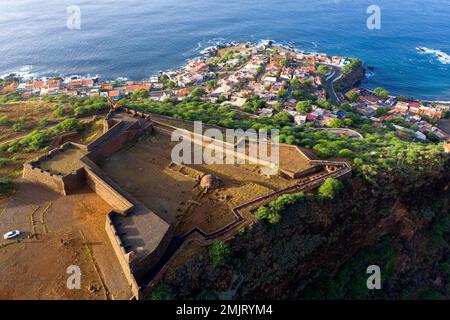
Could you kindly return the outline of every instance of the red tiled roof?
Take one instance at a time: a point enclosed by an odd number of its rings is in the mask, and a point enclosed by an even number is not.
[[[33,88],[41,88],[45,86],[45,85],[44,81],[35,81],[32,85]]]
[[[110,97],[118,97],[120,95],[120,91],[118,90],[111,90],[113,91],[109,91],[109,93],[108,93]]]
[[[126,85],[126,90],[130,92],[132,91],[143,90],[147,91],[151,88],[150,87],[149,85],[128,85],[127,87]]]
[[[409,106],[415,108],[419,108],[422,106],[420,104],[415,102],[411,102],[410,104],[409,102]]]
[[[82,86],[92,86],[94,83],[95,82],[91,79],[84,79],[86,80],[82,80]]]

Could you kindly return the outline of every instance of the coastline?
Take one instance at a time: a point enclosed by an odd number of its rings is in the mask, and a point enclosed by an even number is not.
[[[33,65],[26,65],[20,68],[16,71],[8,72],[0,75],[0,80],[9,77],[13,75],[21,78],[24,80],[49,79],[56,78],[63,78],[76,77],[79,79],[99,79],[99,83],[110,83],[117,80],[130,81],[134,81],[138,82],[143,81],[148,81],[165,73],[169,73],[174,72],[188,63],[197,59],[207,59],[213,57],[210,52],[217,50],[244,44],[253,45],[267,45],[277,47],[299,53],[308,54],[313,54],[330,56],[329,53],[316,51],[306,51],[295,47],[292,42],[280,42],[268,39],[263,39],[257,42],[253,41],[235,42],[236,41],[226,42],[218,41],[217,44],[202,48],[199,55],[194,56],[187,59],[177,67],[168,68],[152,74],[147,77],[137,79],[129,78],[125,76],[121,76],[113,78],[102,78],[100,73],[93,76],[88,73],[79,75],[64,73],[56,74],[41,72],[32,73]],[[369,92],[373,93],[373,90],[367,86],[361,84],[371,77],[367,76],[369,70],[373,71],[374,67],[368,67],[363,59],[358,58],[363,64],[364,74],[364,78],[360,80],[357,84],[352,86],[352,88],[358,87]],[[442,100],[441,98],[431,99],[420,99],[415,96],[407,97],[412,99],[417,102],[422,101],[429,104],[435,103],[440,104],[450,104],[450,100]],[[390,95],[391,98],[406,97],[408,95],[400,94],[395,95]],[[39,74],[43,74],[43,76],[39,76]]]

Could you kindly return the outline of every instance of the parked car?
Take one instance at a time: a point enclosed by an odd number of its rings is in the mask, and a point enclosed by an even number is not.
[[[18,230],[14,230],[14,231],[7,232],[7,233],[3,235],[3,238],[6,240],[12,239],[20,235],[22,233]]]

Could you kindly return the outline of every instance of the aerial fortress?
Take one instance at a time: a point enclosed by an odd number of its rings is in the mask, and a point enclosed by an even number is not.
[[[103,134],[88,145],[67,142],[38,158],[24,165],[23,178],[29,181],[42,184],[64,196],[75,194],[86,185],[112,207],[112,211],[106,217],[105,227],[107,235],[127,280],[134,298],[140,299],[145,288],[154,284],[153,280],[158,272],[185,240],[195,238],[205,242],[219,238],[226,239],[233,236],[233,232],[249,223],[246,213],[274,199],[283,194],[309,190],[319,187],[324,180],[330,177],[341,178],[351,174],[351,166],[345,162],[312,160],[303,150],[294,146],[280,145],[280,174],[285,184],[277,190],[242,203],[232,209],[234,219],[213,232],[205,231],[202,227],[196,226],[185,232],[177,232],[177,222],[159,212],[155,213],[138,197],[131,193],[104,171],[103,166],[110,157],[137,143],[146,137],[169,135],[178,128],[150,115],[119,106],[114,106],[103,121]],[[199,186],[202,194],[219,186],[219,179],[198,169],[184,167],[183,165],[171,163],[168,167],[179,174],[192,177],[195,181],[195,186]],[[186,212],[192,212],[201,201],[189,200],[189,206]],[[195,134],[191,132],[184,137],[195,143]],[[175,239],[177,244],[176,248],[167,249]],[[300,158],[306,161],[306,167],[297,163]],[[245,158],[249,156],[241,154]]]

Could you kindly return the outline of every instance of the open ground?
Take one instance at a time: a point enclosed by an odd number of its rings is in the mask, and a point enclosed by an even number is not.
[[[174,228],[175,234],[186,237],[200,231],[199,235],[212,235],[216,238],[228,239],[240,229],[256,221],[250,211],[284,192],[294,192],[300,186],[319,183],[326,172],[324,163],[314,164],[301,150],[290,146],[282,146],[280,150],[280,174],[275,176],[265,176],[262,164],[180,165],[171,162],[171,150],[175,143],[171,141],[166,128],[177,125],[177,120],[173,119],[168,126],[153,122],[154,132],[142,137],[139,141],[128,144],[99,163],[100,169],[112,183],[142,203],[138,208],[148,209]],[[2,293],[9,299],[29,298],[68,299],[127,299],[136,293],[130,293],[129,276],[118,261],[116,247],[111,246],[111,235],[105,231],[105,221],[113,208],[105,202],[87,186],[69,196],[63,196],[37,184],[19,180],[15,195],[2,203],[0,218],[0,232],[18,229],[24,231],[19,241],[1,242],[0,252],[9,262],[0,266],[0,282],[3,288]],[[68,174],[85,165],[80,159],[83,155],[80,149],[65,148],[63,152],[53,154],[50,161],[43,161],[39,170]],[[79,265],[83,271],[82,289],[78,291],[68,290],[66,286],[67,275],[65,271],[69,265]],[[220,184],[212,189],[203,187],[200,182],[207,174],[215,177]],[[133,117],[119,112],[116,117],[126,122],[125,131],[135,127]],[[201,241],[196,245],[189,244],[189,252],[195,252],[209,242]],[[128,238],[127,231],[123,229],[115,234],[122,239]],[[144,233],[150,233],[152,226],[139,226]],[[14,278],[8,275],[22,267],[27,273],[15,273]],[[169,251],[170,255],[161,259],[164,266],[174,254]],[[179,249],[174,257],[179,264],[182,256]],[[129,220],[124,216],[117,221],[119,226]],[[30,290],[29,281],[33,279],[38,283]],[[98,137],[94,130],[88,136]],[[14,286],[14,280],[22,284]],[[183,122],[185,128],[190,126]],[[112,136],[106,131],[106,136]]]

